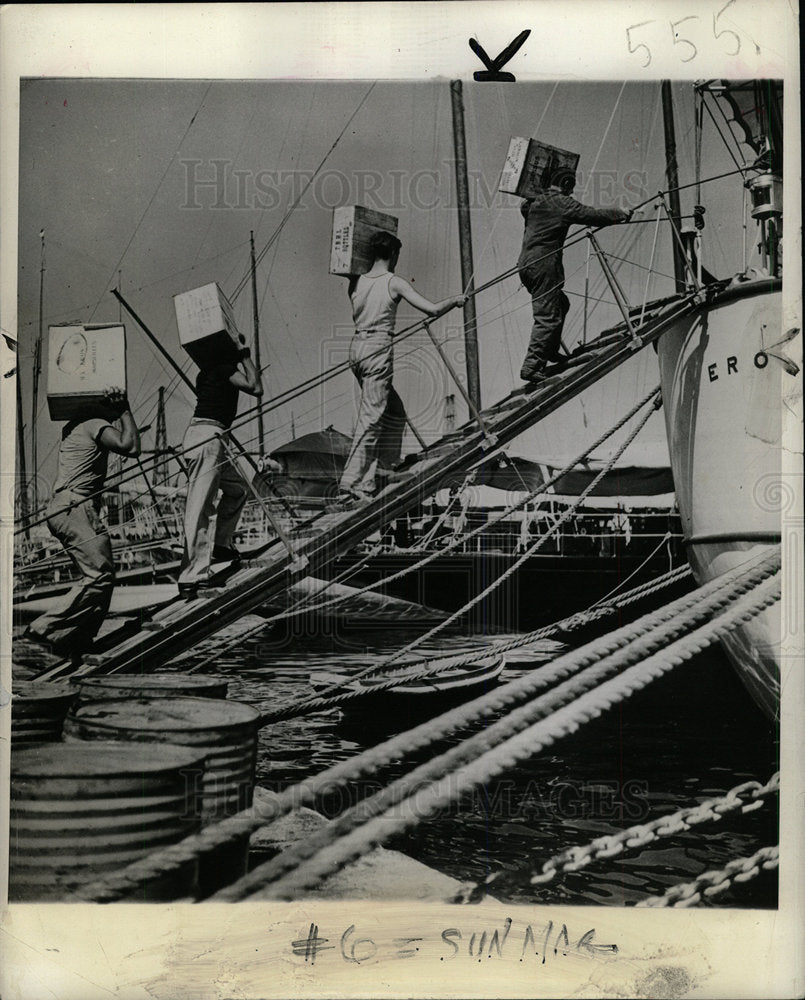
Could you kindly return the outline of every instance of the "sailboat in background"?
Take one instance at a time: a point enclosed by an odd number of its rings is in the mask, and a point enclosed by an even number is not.
[[[782,331],[782,83],[773,81],[732,83],[717,81],[698,86],[700,100],[722,100],[731,108],[734,122],[756,157],[743,178],[751,200],[751,215],[760,227],[761,266],[706,285],[697,312],[670,328],[659,340],[658,353],[664,408],[673,475],[690,565],[699,584],[712,580],[781,540],[780,513],[771,498],[781,482],[782,400],[799,376],[799,367],[783,352],[800,330]],[[779,713],[781,618],[777,603],[721,641],[748,690],[768,715],[775,719]],[[684,263],[683,287],[701,280],[701,268],[693,251]]]

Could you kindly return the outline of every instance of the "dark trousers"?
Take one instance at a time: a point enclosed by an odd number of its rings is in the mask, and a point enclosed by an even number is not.
[[[520,374],[520,378],[527,379],[543,368],[547,362],[558,358],[563,325],[570,303],[563,291],[564,275],[553,268],[547,270],[536,266],[522,268],[519,272],[522,283],[532,298],[533,323],[530,341]]]

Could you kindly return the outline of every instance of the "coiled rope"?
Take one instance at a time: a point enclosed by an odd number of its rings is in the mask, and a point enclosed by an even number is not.
[[[554,663],[514,680],[474,700],[326,770],[280,793],[258,816],[250,809],[213,825],[175,845],[155,853],[81,889],[76,898],[109,901],[123,897],[163,875],[178,870],[183,865],[236,840],[303,805],[315,806],[318,797],[346,787],[349,782],[373,775],[385,767],[529,699],[550,685],[621,650],[621,662],[630,662],[663,647],[669,636],[683,634],[683,621],[698,621],[716,612],[737,595],[748,592],[780,569],[779,549],[752,560],[700,588],[575,651],[557,659]]]
[[[371,798],[359,803],[327,827],[213,896],[212,900],[263,899],[292,899],[398,834],[435,815],[476,787],[513,768],[623,700],[698,653],[781,598],[779,576],[741,598],[717,618],[640,663],[625,670],[615,662],[616,676],[579,695],[578,677],[528,705],[434,761],[425,764]],[[494,745],[501,728],[518,733]],[[561,694],[569,696],[570,704],[555,708]],[[446,773],[445,761],[450,758],[450,772]],[[430,775],[441,770],[443,777]]]

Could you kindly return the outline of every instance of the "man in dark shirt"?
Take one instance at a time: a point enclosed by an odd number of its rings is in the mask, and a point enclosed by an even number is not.
[[[570,225],[601,226],[629,221],[631,213],[617,208],[599,209],[584,205],[570,196],[574,186],[573,176],[556,176],[547,190],[539,191],[534,199],[525,199],[520,209],[525,221],[523,243],[517,266],[523,284],[532,297],[533,325],[529,346],[519,375],[525,382],[540,381],[548,363],[558,361],[562,329],[570,303],[563,290],[564,282],[562,250]]]
[[[249,348],[241,347],[239,362],[225,363],[199,371],[196,382],[197,404],[183,441],[188,470],[188,486],[184,520],[184,550],[179,579],[179,591],[182,596],[193,599],[199,590],[209,586],[209,573],[212,561],[237,561],[238,556],[232,545],[232,538],[248,493],[242,475],[229,461],[222,441],[236,416],[240,390],[257,397],[263,393],[260,378],[249,356]],[[214,539],[210,536],[209,521],[217,513]],[[220,488],[221,498],[216,508],[216,498]]]

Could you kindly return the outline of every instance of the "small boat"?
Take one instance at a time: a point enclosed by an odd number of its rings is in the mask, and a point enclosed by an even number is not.
[[[360,715],[366,721],[385,723],[389,721],[387,713],[393,713],[395,721],[402,715],[417,713],[433,714],[483,694],[498,683],[506,662],[506,656],[501,654],[478,664],[449,666],[436,675],[403,679],[392,688],[381,688],[389,679],[380,675],[352,680],[342,675],[329,672],[317,672],[310,677],[311,685],[319,692],[327,691],[334,694],[354,694],[359,696],[341,705],[346,715]],[[398,664],[400,668],[426,665],[426,661],[418,660],[414,662]]]

